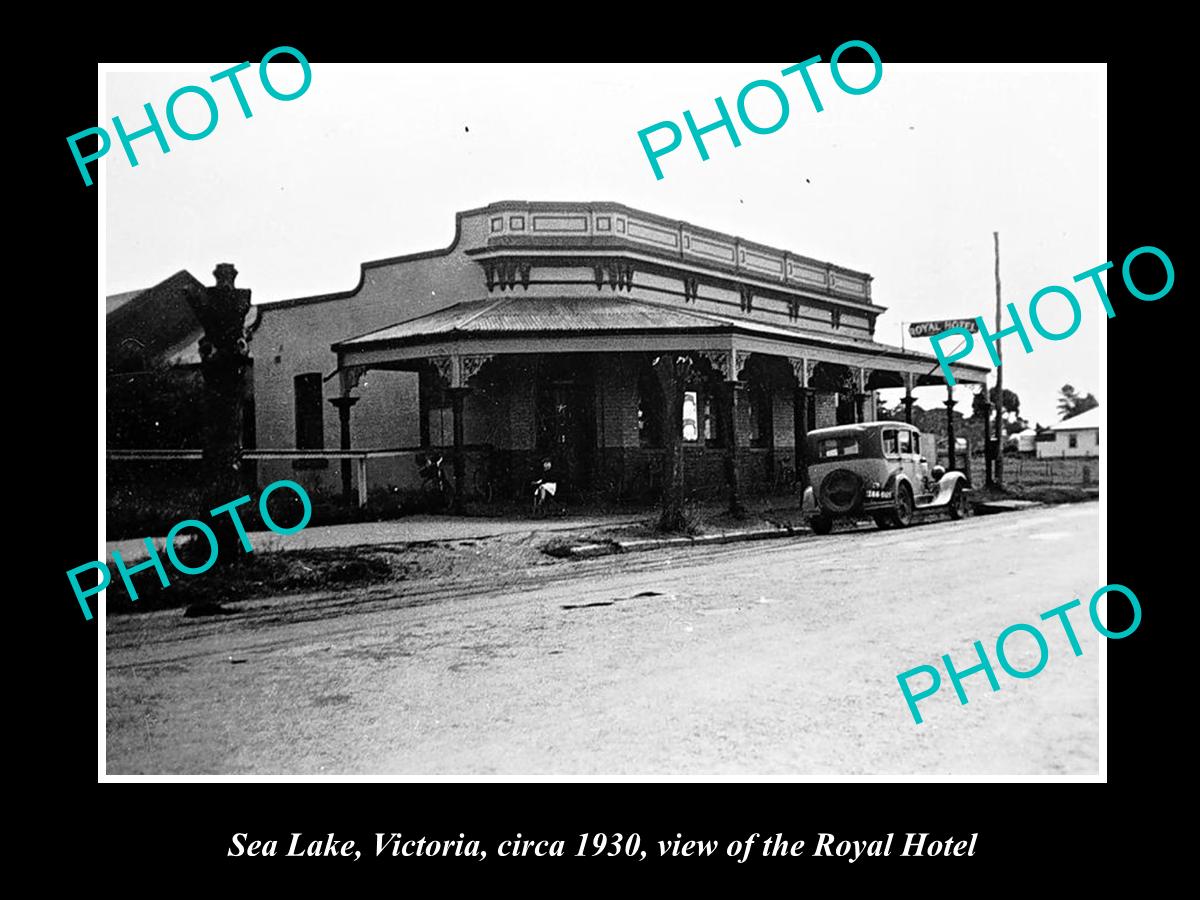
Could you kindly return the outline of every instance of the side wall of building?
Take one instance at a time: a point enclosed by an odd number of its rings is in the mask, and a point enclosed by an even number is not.
[[[318,372],[322,377],[324,449],[340,448],[338,412],[326,401],[341,395],[339,378],[324,379],[336,370],[337,361],[330,344],[423,314],[464,299],[480,299],[487,296],[482,270],[462,252],[462,248],[483,241],[481,217],[462,217],[456,245],[444,253],[364,266],[362,284],[352,296],[263,305],[261,322],[251,343],[254,366],[258,448],[289,449],[297,447],[295,377]],[[369,370],[353,393],[361,398],[351,411],[352,446],[373,449],[418,446],[420,431],[417,408],[417,376],[413,373]],[[290,478],[317,492],[340,491],[340,467],[334,462],[317,469],[312,461],[264,461],[259,468],[259,485],[281,478]],[[372,487],[412,481],[411,459],[371,460],[369,478]]]

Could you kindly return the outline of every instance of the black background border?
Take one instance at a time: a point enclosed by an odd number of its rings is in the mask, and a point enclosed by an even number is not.
[[[346,872],[440,875],[497,884],[509,872],[524,880],[571,871],[630,884],[654,872],[675,881],[701,876],[709,886],[750,873],[867,875],[907,868],[920,881],[939,878],[1009,872],[1030,857],[1099,875],[1107,865],[1096,856],[1105,845],[1136,853],[1170,834],[1159,828],[1141,828],[1134,817],[1180,773],[1179,709],[1161,711],[1174,685],[1166,636],[1185,636],[1184,601],[1171,597],[1182,548],[1175,528],[1188,480],[1169,466],[1191,439],[1183,368],[1188,267],[1177,213],[1186,185],[1187,80],[1162,23],[1053,22],[1041,11],[1035,22],[1010,10],[996,21],[886,24],[862,7],[835,27],[808,27],[801,15],[782,39],[764,40],[762,29],[687,31],[686,22],[659,23],[642,13],[589,24],[530,16],[527,22],[401,24],[385,30],[360,19],[343,27],[248,26],[240,12],[237,27],[175,28],[152,35],[113,28],[56,40],[55,95],[40,108],[35,164],[50,163],[30,220],[43,228],[30,239],[48,249],[52,302],[79,312],[43,326],[54,330],[53,349],[71,364],[39,369],[43,392],[55,391],[62,401],[38,407],[36,423],[48,446],[64,448],[75,463],[61,485],[49,487],[53,514],[44,526],[49,559],[36,562],[36,584],[52,586],[33,608],[39,635],[50,648],[35,664],[37,690],[29,714],[35,768],[87,811],[83,816],[53,809],[33,812],[32,833],[50,845],[63,844],[81,823],[103,848],[89,862],[114,861],[186,871],[189,886],[242,885],[247,877],[272,883],[298,876],[306,886],[343,885]],[[410,61],[421,48],[464,59],[529,58],[541,48],[550,60],[641,55],[810,57],[851,39],[868,40],[889,62],[942,60],[960,62],[1061,61],[1108,62],[1109,151],[1108,290],[1118,315],[1108,323],[1108,428],[1104,438],[1108,476],[1109,580],[1129,586],[1142,601],[1143,624],[1130,639],[1108,642],[1108,786],[1040,784],[558,784],[422,784],[385,787],[344,784],[97,785],[96,622],[84,622],[63,571],[93,557],[97,544],[94,385],[98,348],[95,301],[96,190],[83,187],[64,137],[95,123],[97,61],[258,59],[276,45],[298,46],[313,61]],[[285,840],[293,830],[320,837],[330,831],[370,847],[374,831],[498,841],[522,835],[574,841],[581,832],[639,832],[645,847],[674,834],[727,841],[756,832],[812,841],[819,831],[870,840],[885,833],[980,834],[972,859],[760,860],[752,869],[724,858],[679,860],[555,859],[488,861],[381,860],[231,859],[224,856],[234,831]],[[1128,296],[1118,273],[1126,252],[1150,243],[1164,250],[1176,265],[1175,289],[1161,301],[1146,304]]]

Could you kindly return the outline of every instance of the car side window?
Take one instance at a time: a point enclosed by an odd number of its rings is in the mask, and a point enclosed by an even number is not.
[[[899,431],[899,453],[907,455],[911,455],[913,451],[912,442],[912,433],[906,430]]]
[[[884,455],[890,456],[899,454],[897,434],[896,430],[889,429],[882,432],[882,443]]]

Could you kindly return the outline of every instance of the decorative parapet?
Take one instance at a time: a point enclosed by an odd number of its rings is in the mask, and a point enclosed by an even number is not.
[[[871,303],[871,275],[675,220],[612,203],[539,203],[510,201],[490,205],[480,211],[487,219],[486,246],[475,251],[510,249],[589,250],[625,249],[749,279]]]

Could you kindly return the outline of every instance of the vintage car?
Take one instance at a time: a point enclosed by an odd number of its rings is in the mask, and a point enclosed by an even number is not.
[[[932,511],[946,511],[953,520],[969,515],[969,485],[963,472],[942,470],[938,465],[931,471],[921,445],[922,435],[916,427],[902,422],[879,421],[819,429],[808,433],[808,484],[803,497],[803,513],[814,533],[827,535],[837,519],[871,516],[880,528],[907,527],[917,515]],[[931,456],[935,448],[927,448]]]

